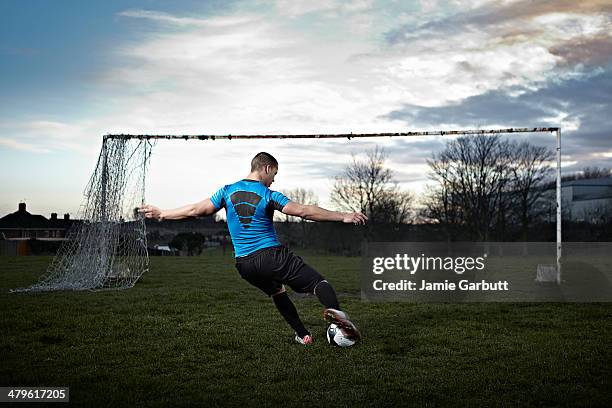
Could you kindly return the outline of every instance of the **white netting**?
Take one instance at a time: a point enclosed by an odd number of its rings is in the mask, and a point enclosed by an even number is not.
[[[38,282],[30,287],[18,289],[15,291],[91,290],[109,288],[125,288],[132,287],[142,274],[148,270],[148,259],[145,224],[142,214],[137,213],[136,208],[144,203],[145,191],[145,177],[152,147],[151,142],[143,139],[121,138],[104,138],[102,147],[95,170],[85,190],[84,202],[80,210],[79,218],[66,234],[67,239],[62,245],[45,273]]]

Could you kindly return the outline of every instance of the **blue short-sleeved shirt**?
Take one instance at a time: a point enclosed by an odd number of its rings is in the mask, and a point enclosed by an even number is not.
[[[224,186],[212,195],[210,199],[217,209],[225,208],[228,226],[232,240],[236,257],[242,257],[260,249],[280,245],[274,229],[272,219],[275,210],[281,211],[290,200],[281,193],[270,189],[256,180],[244,179],[233,184]]]

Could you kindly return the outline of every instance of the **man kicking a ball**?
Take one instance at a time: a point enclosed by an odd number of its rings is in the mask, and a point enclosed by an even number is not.
[[[145,217],[160,220],[176,220],[191,217],[212,215],[222,208],[226,209],[227,222],[235,252],[237,269],[243,279],[260,289],[273,299],[275,306],[295,332],[295,340],[301,344],[312,344],[313,337],[303,324],[293,303],[287,294],[284,285],[288,285],[297,293],[314,293],[325,308],[323,313],[326,320],[339,326],[347,338],[359,340],[361,336],[355,325],[348,319],[348,315],[341,310],[335,291],[328,281],[299,257],[291,252],[278,241],[273,225],[273,214],[276,209],[285,214],[315,221],[336,221],[361,225],[367,221],[367,217],[360,212],[350,213],[330,211],[314,205],[305,205],[290,201],[287,197],[280,193],[269,189],[278,171],[278,161],[271,155],[262,151],[251,160],[251,172],[246,178],[221,188],[209,198],[197,203],[170,210],[163,210],[151,205],[144,205],[138,209]]]

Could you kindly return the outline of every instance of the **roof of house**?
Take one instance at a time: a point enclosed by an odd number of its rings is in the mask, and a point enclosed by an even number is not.
[[[48,219],[42,215],[32,214],[27,211],[24,204],[22,202],[17,211],[0,218],[0,229],[7,228],[27,228],[60,229],[67,229],[76,220],[56,219]]]
[[[41,215],[34,215],[26,211],[17,211],[0,218],[0,228],[53,228],[45,217]]]
[[[599,177],[601,178],[586,179],[582,179],[562,182],[562,187],[571,186],[584,186],[595,187],[593,186],[602,187],[612,187],[612,177]]]

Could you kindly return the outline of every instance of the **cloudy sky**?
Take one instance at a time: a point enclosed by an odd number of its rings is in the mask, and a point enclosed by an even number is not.
[[[18,202],[25,199],[31,212],[49,216],[49,212],[76,213],[102,143],[102,135],[112,133],[194,134],[375,132],[417,130],[558,126],[563,128],[564,171],[568,172],[595,165],[612,167],[612,1],[604,1],[374,1],[294,0],[208,1],[31,1],[3,0],[0,7],[0,216],[15,210]],[[273,153],[281,163],[274,189],[312,188],[325,204],[333,176],[340,173],[352,154],[362,154],[374,145],[370,141],[202,142],[159,142],[155,148],[147,188],[147,202],[171,208],[209,196],[217,187],[247,175],[249,158],[261,149]],[[403,186],[419,193],[427,179],[425,159],[445,145],[443,138],[381,139],[389,155],[388,162]],[[525,136],[536,144],[554,147],[554,136],[543,134]]]

